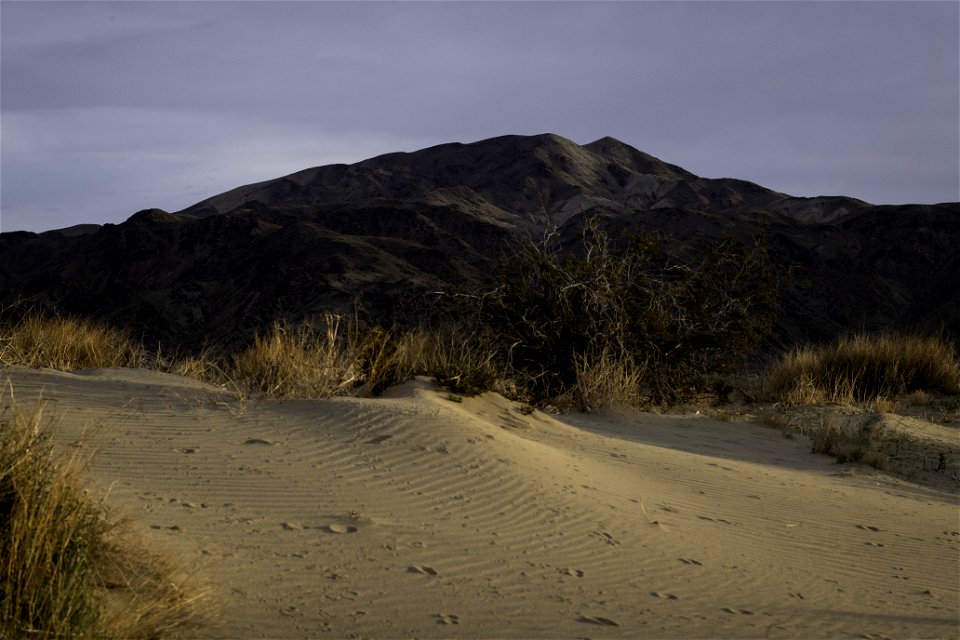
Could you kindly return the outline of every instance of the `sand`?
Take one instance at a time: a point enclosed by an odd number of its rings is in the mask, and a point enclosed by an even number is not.
[[[459,400],[421,378],[389,391],[386,398],[240,402],[235,396],[191,380],[153,372],[113,370],[68,373],[14,368],[0,370],[0,381],[12,383],[18,403],[30,408],[41,395],[64,443],[86,429],[86,447],[98,448],[87,474],[92,488],[115,512],[129,516],[138,535],[175,558],[214,588],[221,624],[198,633],[209,638],[683,638],[958,637],[960,627],[960,528],[957,492],[924,487],[812,453],[804,438],[787,439],[775,429],[698,417],[609,412],[554,418],[491,394]]]

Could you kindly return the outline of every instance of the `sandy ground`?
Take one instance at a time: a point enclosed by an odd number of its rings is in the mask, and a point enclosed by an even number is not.
[[[187,379],[152,372],[117,370],[68,373],[10,368],[0,372],[13,386],[18,403],[30,407],[41,394],[63,440],[88,429],[87,446],[98,446],[88,477],[112,508],[133,518],[137,532],[199,573],[216,591],[222,624],[199,635],[214,638],[604,638],[608,637],[887,638],[960,636],[960,528],[957,492],[932,489],[814,455],[803,438],[787,439],[774,429],[691,416],[604,413],[556,419],[490,394],[457,402],[425,380],[412,381],[381,398],[242,403],[229,394]]]

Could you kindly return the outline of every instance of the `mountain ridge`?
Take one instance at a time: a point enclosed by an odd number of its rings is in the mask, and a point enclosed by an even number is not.
[[[582,219],[594,215],[614,238],[631,231],[654,232],[679,253],[693,257],[711,241],[727,237],[746,239],[764,226],[772,254],[795,271],[795,282],[784,290],[780,318],[766,348],[774,350],[855,330],[944,330],[960,336],[960,296],[955,285],[958,267],[954,247],[960,246],[960,204],[875,206],[843,195],[800,199],[743,180],[702,178],[607,136],[583,145],[553,134],[504,136],[470,143],[447,143],[412,152],[389,153],[352,164],[326,165],[231,189],[173,213],[155,209],[140,210],[123,223],[33,234],[22,232],[0,234],[0,304],[8,306],[18,301],[65,313],[93,316],[131,328],[144,337],[191,349],[211,340],[244,341],[276,319],[302,320],[325,310],[349,311],[358,303],[380,322],[409,321],[429,305],[429,292],[454,289],[477,290],[487,286],[497,258],[519,238],[540,238],[554,227],[568,247],[575,243]]]
[[[765,208],[806,221],[826,222],[868,203],[842,196],[796,197],[770,190],[751,182],[730,178],[702,178],[608,136],[581,146],[554,133],[531,136],[502,136],[471,143],[447,143],[412,152],[393,152],[351,164],[335,164],[309,168],[275,179],[244,185],[196,203],[177,213],[202,217],[237,210],[253,200],[276,206],[307,197],[314,205],[378,198],[403,200],[427,190],[421,178],[430,176],[432,192],[464,186],[498,208],[528,215],[548,212],[559,215],[561,225],[578,207],[617,203],[633,208],[698,207],[713,210],[749,206]],[[566,210],[552,211],[560,199],[566,204]],[[490,182],[490,176],[505,176],[511,179]],[[500,192],[493,195],[488,187],[492,185]]]

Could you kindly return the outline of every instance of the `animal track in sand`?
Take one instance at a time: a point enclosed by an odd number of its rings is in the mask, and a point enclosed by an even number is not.
[[[754,615],[754,612],[749,610],[735,608],[729,607],[724,607],[723,611],[730,614],[743,615]]]
[[[438,575],[438,571],[430,566],[422,565],[412,565],[407,568],[407,573],[412,573],[436,576]]]
[[[732,525],[733,523],[727,520],[720,518],[713,518],[705,516],[696,516],[701,520],[713,522],[717,522],[729,525]]]
[[[434,614],[437,624],[450,625],[459,625],[459,616],[456,614],[449,614],[440,613]]]
[[[591,535],[597,537],[604,542],[611,545],[616,546],[620,545],[620,542],[616,539],[609,533],[602,531],[593,531]]]
[[[654,591],[650,593],[653,596],[661,599],[674,600],[679,600],[679,596],[675,594],[671,593],[665,593]]]
[[[578,622],[603,626],[619,627],[620,625],[618,622],[610,618],[599,616],[580,615],[577,619]]]
[[[583,577],[584,573],[582,570],[569,568],[565,568],[559,570],[561,574],[570,576],[575,577]]]
[[[683,562],[684,564],[702,566],[702,562],[699,561],[694,559],[683,558],[679,558],[679,561]]]

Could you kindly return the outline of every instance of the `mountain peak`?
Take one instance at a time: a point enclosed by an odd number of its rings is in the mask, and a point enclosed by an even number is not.
[[[667,163],[653,156],[643,152],[613,137],[607,136],[582,146],[586,149],[637,173],[652,175],[669,180],[682,180],[697,179],[695,175],[678,166]]]

